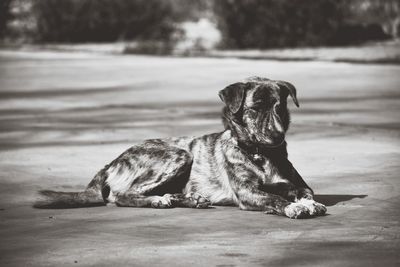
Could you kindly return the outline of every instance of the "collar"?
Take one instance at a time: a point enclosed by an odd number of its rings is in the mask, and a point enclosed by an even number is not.
[[[255,163],[258,165],[264,163],[265,158],[272,153],[276,154],[280,154],[279,152],[286,143],[284,139],[283,142],[278,145],[274,146],[264,146],[257,144],[248,144],[238,141],[237,142],[237,147],[245,154]]]

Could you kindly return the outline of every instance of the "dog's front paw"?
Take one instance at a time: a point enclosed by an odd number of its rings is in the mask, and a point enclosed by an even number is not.
[[[324,204],[319,203],[312,199],[308,199],[304,198],[302,199],[300,199],[297,203],[305,206],[309,211],[309,215],[312,216],[321,216],[325,214],[327,210],[327,209]]]
[[[197,193],[191,193],[186,195],[187,200],[187,204],[189,207],[196,208],[208,208],[211,204],[211,202],[205,197]]]
[[[290,218],[295,219],[299,219],[306,218],[311,216],[310,211],[307,206],[297,202],[298,203],[292,203],[285,207],[284,210],[285,215]]]
[[[326,206],[320,203],[314,201],[313,205],[315,209],[315,214],[316,216],[320,216],[325,215],[327,210]]]
[[[156,208],[171,208],[172,206],[172,204],[171,200],[172,196],[170,194],[166,194],[162,196],[154,196],[151,202],[151,207]]]

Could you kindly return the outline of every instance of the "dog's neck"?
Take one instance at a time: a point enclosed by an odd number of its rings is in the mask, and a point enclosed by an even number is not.
[[[263,145],[255,143],[246,143],[239,141],[241,140],[236,139],[237,145],[240,148],[248,153],[255,154],[261,154],[267,156],[273,154],[281,153],[282,151],[286,151],[286,145],[287,147],[286,141],[283,141],[280,145],[271,147],[272,146]]]
[[[265,146],[267,145],[263,145],[252,143],[248,143],[240,142],[240,141],[236,139],[237,145],[243,153],[247,155],[251,160],[257,164],[262,164],[264,161],[266,159],[274,161],[280,161],[287,158],[287,152],[286,145],[287,147],[286,141],[282,142],[283,143],[278,146],[272,147]]]

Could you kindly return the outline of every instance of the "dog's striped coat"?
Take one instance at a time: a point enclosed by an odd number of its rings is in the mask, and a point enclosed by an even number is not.
[[[255,77],[244,82],[232,84],[219,93],[226,106],[223,111],[225,131],[198,137],[187,137],[147,140],[141,144],[133,146],[100,171],[90,183],[84,192],[74,193],[41,191],[47,198],[35,203],[35,207],[44,208],[55,208],[76,207],[114,203],[120,206],[167,208],[172,207],[190,207],[205,208],[211,205],[235,205],[245,210],[257,210],[275,214],[285,215],[291,218],[300,218],[325,214],[326,210],[325,206],[313,200],[313,192],[302,179],[287,158],[285,135],[289,125],[289,115],[286,99],[289,94],[297,106],[296,90],[290,83]]]

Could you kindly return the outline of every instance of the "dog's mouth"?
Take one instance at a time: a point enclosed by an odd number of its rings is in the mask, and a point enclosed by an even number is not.
[[[268,125],[262,125],[263,127],[253,132],[251,139],[258,144],[261,145],[268,147],[276,147],[281,145],[285,140],[285,134],[283,131],[279,131],[277,130],[275,125],[271,125],[271,123],[266,124]]]
[[[281,146],[285,141],[285,138],[284,138],[278,143],[276,143],[265,145],[266,147],[273,148]]]

